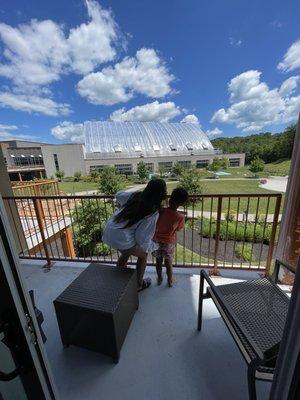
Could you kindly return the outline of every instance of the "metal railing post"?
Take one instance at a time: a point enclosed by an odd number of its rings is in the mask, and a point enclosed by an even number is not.
[[[223,196],[218,196],[217,213],[216,228],[215,239],[214,258],[214,266],[212,270],[210,272],[211,275],[220,275],[220,273],[218,269],[218,258],[219,246],[220,234],[221,220],[222,206],[222,202]]]
[[[51,266],[51,261],[49,253],[47,246],[47,242],[45,237],[44,230],[43,217],[41,211],[41,207],[39,201],[41,200],[34,198],[33,199],[33,203],[37,220],[41,236],[43,246],[45,253],[48,268],[52,267]],[[37,239],[38,241],[38,237],[37,235]]]
[[[278,223],[280,210],[281,204],[282,196],[281,194],[277,196],[276,201],[274,214],[272,228],[271,236],[269,246],[267,258],[266,263],[265,275],[268,276],[270,275],[270,271],[272,259],[273,254],[275,245],[276,238],[276,234]]]

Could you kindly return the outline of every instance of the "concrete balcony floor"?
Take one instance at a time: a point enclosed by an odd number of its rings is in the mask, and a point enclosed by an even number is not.
[[[119,364],[115,365],[110,358],[75,346],[64,349],[61,342],[53,304],[53,300],[65,289],[88,264],[56,262],[50,272],[45,273],[40,263],[33,261],[21,263],[28,290],[34,289],[37,307],[42,311],[45,319],[43,327],[47,337],[46,348],[60,395],[62,400],[219,400],[243,400],[248,398],[247,389],[247,369],[243,359],[212,301],[204,300],[203,329],[201,333],[196,331],[197,310],[198,304],[199,271],[175,269],[176,285],[171,289],[166,286],[166,279],[160,288],[155,284],[155,276],[153,268],[147,268],[146,276],[153,277],[153,286],[140,294],[140,306],[133,320],[122,349]],[[224,271],[221,278],[213,278],[222,284],[231,282],[233,278],[246,279],[258,276],[255,272],[236,271],[232,272]],[[268,399],[270,383],[257,381],[258,400]]]

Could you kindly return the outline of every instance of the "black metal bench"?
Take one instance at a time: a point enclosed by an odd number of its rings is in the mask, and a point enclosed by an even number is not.
[[[255,400],[256,396],[255,379],[259,380],[272,381],[277,357],[286,319],[289,303],[289,297],[277,286],[279,271],[281,265],[293,273],[294,271],[289,265],[276,259],[274,273],[271,279],[267,278],[256,279],[224,285],[215,285],[205,270],[201,270],[199,294],[198,329],[201,332],[203,299],[210,298],[213,300],[220,313],[220,314],[248,365],[248,383],[249,399]],[[207,292],[204,294],[204,281],[208,282]]]

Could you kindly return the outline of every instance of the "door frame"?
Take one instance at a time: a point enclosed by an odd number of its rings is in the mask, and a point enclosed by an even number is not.
[[[26,387],[30,394],[32,389],[27,386],[32,383],[40,393],[40,399],[53,400],[58,400],[59,398],[53,376],[41,336],[33,305],[24,281],[20,272],[20,264],[12,232],[1,195],[0,196],[0,249],[1,267],[4,278],[7,284],[9,294],[6,299],[10,308],[11,312],[16,313],[15,317],[19,322],[19,332],[23,337],[24,349],[24,354],[26,354],[26,358],[32,369],[30,374],[22,373],[22,369],[20,375],[25,391]],[[27,380],[30,375],[30,383]]]

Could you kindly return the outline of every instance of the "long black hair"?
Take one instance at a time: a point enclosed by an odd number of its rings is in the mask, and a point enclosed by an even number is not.
[[[123,208],[113,219],[117,222],[126,222],[123,228],[126,228],[131,226],[138,222],[147,216],[159,210],[162,201],[166,198],[167,194],[167,189],[165,181],[162,179],[154,179],[150,180],[145,188],[142,192],[136,192],[132,194],[126,203]]]

